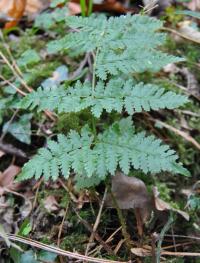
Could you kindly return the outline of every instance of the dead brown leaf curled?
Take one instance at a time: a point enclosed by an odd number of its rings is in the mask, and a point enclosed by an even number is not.
[[[5,171],[0,174],[0,195],[2,195],[6,189],[11,190],[15,189],[17,185],[17,184],[14,183],[14,180],[17,174],[19,174],[20,170],[21,170],[20,167],[19,167],[15,165],[10,165]]]
[[[16,25],[21,18],[23,16],[26,5],[26,0],[1,0],[0,3],[0,13],[3,18],[8,21],[10,21],[5,24],[5,28],[10,28]]]
[[[59,207],[58,203],[56,199],[53,195],[51,195],[47,197],[44,201],[44,206],[47,211],[51,213],[52,212],[53,212],[57,211]]]
[[[6,154],[4,152],[0,150],[0,158],[4,155]]]
[[[185,0],[185,4],[184,2],[183,5],[193,11],[199,11],[200,9],[200,1],[198,0],[193,0],[189,1],[186,2]]]
[[[159,198],[159,192],[157,188],[158,187],[154,187],[153,189],[154,201],[155,208],[159,211],[163,211],[170,210],[175,212],[179,214],[185,219],[188,221],[189,220],[189,216],[188,213],[185,212],[181,210],[173,208],[170,204],[166,202]]]
[[[180,22],[178,25],[179,27],[179,32],[184,36],[187,38],[188,38],[193,41],[200,44],[200,31],[199,31],[193,27],[192,26],[192,21],[187,20],[187,21]]]
[[[132,248],[131,251],[134,255],[141,257],[144,257],[152,255],[151,254],[151,248],[147,248],[141,247],[143,248]]]
[[[135,209],[139,209],[143,222],[145,222],[148,218],[150,214],[152,208],[151,203],[151,198],[148,193],[147,189],[143,181],[135,177],[131,177],[127,176],[120,172],[117,172],[115,176],[112,179],[112,187],[111,189],[114,196],[120,209],[128,209],[132,208]],[[109,196],[108,196],[106,201],[107,205],[112,206],[113,206],[111,197]]]

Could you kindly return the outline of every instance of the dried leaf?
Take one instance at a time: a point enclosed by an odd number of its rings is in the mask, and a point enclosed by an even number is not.
[[[3,132],[8,132],[14,136],[15,138],[24,143],[29,144],[31,143],[31,125],[30,121],[32,117],[32,116],[31,112],[30,114],[25,114],[21,116],[19,120],[11,123],[7,122],[3,125]]]
[[[0,223],[0,237],[3,238],[3,239],[8,247],[10,247],[11,244],[7,235],[2,225]]]
[[[23,15],[25,8],[26,4],[26,0],[1,0],[0,3],[0,14],[3,14],[4,16],[4,20],[10,21],[5,24],[5,28],[10,28],[17,25],[18,21],[20,20]]]
[[[136,209],[136,208],[140,210],[141,217],[144,223],[148,218],[152,207],[151,204],[151,198],[148,193],[145,185],[143,181],[135,177],[133,177],[125,176],[123,173],[117,172],[115,176],[113,177],[112,182],[112,192],[115,197],[117,202],[120,209],[128,209],[132,208]],[[113,206],[112,203],[110,195],[109,197],[108,195],[106,203],[109,205]]]
[[[48,212],[52,212],[57,211],[59,206],[54,196],[52,195],[48,196],[44,201],[44,206]]]
[[[51,1],[49,0],[27,0],[27,2],[25,10],[25,14],[28,15],[32,15],[40,13],[40,12],[49,6]]]
[[[189,21],[183,21],[178,24],[179,28],[179,32],[184,36],[197,43],[200,43],[200,31],[196,28],[192,27],[191,24],[193,22]]]
[[[5,152],[4,152],[0,150],[0,158],[5,155]]]
[[[81,13],[81,9],[80,4],[71,2],[69,2],[68,5],[70,15],[74,15],[79,14]]]
[[[10,165],[4,172],[0,174],[0,194],[1,196],[4,192],[5,188],[8,189],[14,189],[15,187],[14,183],[14,179],[19,172],[21,171],[20,167],[14,165]]]
[[[159,198],[159,193],[157,187],[154,187],[153,190],[154,200],[155,208],[159,211],[163,211],[170,210],[176,212],[182,216],[182,217],[188,221],[189,220],[189,216],[188,213],[185,212],[181,210],[177,209],[176,209],[172,207],[166,202]]]
[[[132,248],[131,251],[134,255],[141,257],[144,257],[152,255],[151,254],[151,250],[147,248]]]
[[[55,88],[62,82],[66,80],[68,80],[68,69],[65,65],[61,65],[63,66],[59,66],[53,73],[53,76],[49,78],[42,82],[42,84],[41,84],[44,88],[49,89],[53,87],[55,87]]]
[[[200,10],[200,1],[198,0],[192,0],[190,1],[182,4],[191,10],[193,11],[197,11]]]

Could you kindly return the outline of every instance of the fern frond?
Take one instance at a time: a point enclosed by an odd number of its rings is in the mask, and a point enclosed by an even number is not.
[[[98,135],[96,141],[94,138],[88,128],[87,126],[83,128],[80,136],[77,132],[73,131],[66,137],[63,135],[58,135],[58,142],[53,141],[49,141],[47,148],[40,149],[38,154],[24,166],[21,174],[20,179],[27,179],[33,177],[34,174],[37,179],[43,174],[45,179],[57,179],[60,173],[67,178],[69,175],[71,169],[73,169],[77,175],[84,175],[88,177],[95,176],[103,178],[109,173],[114,175],[118,165],[126,175],[130,170],[131,167],[142,170],[145,173],[151,172],[156,173],[163,171],[167,171],[177,173],[187,174],[187,170],[183,168],[181,164],[177,163],[177,156],[173,150],[170,150],[169,146],[161,144],[161,140],[157,139],[153,136],[145,136],[145,133],[135,133],[132,124],[130,117],[115,123],[101,134]]]
[[[91,84],[87,82],[83,84],[79,82],[76,83],[75,87],[71,87],[67,89],[63,87],[47,91],[44,89],[39,88],[35,93],[35,91],[26,96],[19,104],[18,106],[22,108],[30,108],[32,109],[38,105],[38,110],[43,110],[47,109],[52,110],[56,110],[59,112],[77,112],[89,107],[91,108],[91,111],[95,117],[99,117],[104,109],[108,112],[114,110],[120,113],[123,108],[130,114],[137,112],[145,111],[156,110],[165,108],[172,109],[180,106],[187,102],[187,97],[170,92],[165,92],[165,90],[155,85],[139,83],[135,85],[132,80],[130,80],[125,82],[119,78],[114,80],[110,80],[105,87],[103,81],[99,81],[94,91],[92,89]]]
[[[162,25],[162,22],[153,18],[147,16],[133,15],[133,16],[129,15],[106,19],[105,17],[94,17],[92,16],[87,18],[77,17],[68,17],[66,21],[69,26],[76,31],[70,33],[62,39],[54,41],[48,45],[48,52],[53,53],[60,51],[70,49],[76,50],[76,54],[82,54],[86,52],[94,52],[98,50],[96,69],[97,76],[102,79],[106,79],[107,74],[116,75],[120,73],[142,72],[147,70],[154,71],[160,70],[165,65],[169,63],[181,61],[182,59],[172,56],[168,56],[161,52],[156,50],[158,46],[164,43],[165,39],[165,34],[156,32]]]

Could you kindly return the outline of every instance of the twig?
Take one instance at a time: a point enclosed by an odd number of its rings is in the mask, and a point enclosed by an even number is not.
[[[32,188],[35,189],[36,187],[36,191],[33,203],[33,210],[36,206],[37,200],[39,192],[40,187],[44,179],[42,178],[44,177],[40,178],[39,182]]]
[[[78,201],[78,199],[76,197],[70,190],[67,186],[68,185],[64,184],[64,182],[60,179],[58,179],[58,180],[62,187],[66,190],[70,197],[73,202],[77,203]]]
[[[161,30],[167,31],[175,34],[190,41],[200,44],[200,40],[199,42],[197,39],[190,38],[190,37],[179,32],[173,29],[165,27],[162,27]]]
[[[94,237],[103,247],[110,255],[115,256],[114,252],[112,250],[102,239],[97,232],[94,232]],[[93,233],[93,230],[89,223],[83,219],[81,217],[77,211],[75,207],[74,208],[72,204],[72,207],[77,216],[81,222],[90,233]],[[64,183],[63,183],[61,179],[59,179],[59,181],[63,188],[66,190],[70,197],[72,201],[75,201],[73,202],[77,203],[77,199]]]
[[[181,131],[172,126],[171,126],[168,124],[156,119],[154,120],[155,119],[151,119],[155,122],[161,125],[169,130],[170,130],[184,138],[185,140],[190,142],[191,143],[199,150],[200,150],[200,144],[192,137],[185,132],[183,131]]]
[[[103,198],[101,203],[97,217],[95,223],[93,227],[93,231],[89,239],[89,241],[86,248],[85,255],[87,255],[90,248],[90,244],[92,243],[94,238],[94,234],[96,231],[100,222],[100,218],[101,218],[102,211],[105,201],[107,193],[107,187],[104,192]]]
[[[167,251],[163,251],[162,250],[161,255],[166,255],[180,257],[190,256],[193,257],[200,257],[200,253],[196,252],[198,253],[193,252],[195,253],[191,252],[175,252]]]
[[[29,93],[33,91],[33,89],[27,85],[23,78],[22,78],[16,70],[11,64],[4,54],[0,51],[0,55],[5,63],[10,69],[13,73],[13,74],[21,83]],[[44,111],[46,115],[47,116],[53,121],[57,120],[55,118],[50,111],[46,110]],[[27,94],[25,93],[17,88],[17,89],[16,88],[13,84],[9,83],[9,85],[10,85],[17,90],[20,94],[24,96]],[[19,68],[18,67],[18,71],[20,71],[21,72]],[[5,78],[1,78],[4,80],[5,82]]]
[[[97,258],[90,257],[73,252],[66,251],[59,248],[36,241],[23,237],[17,236],[10,234],[8,236],[9,240],[15,241],[28,245],[51,252],[55,253],[55,254],[64,256],[80,260],[85,260],[90,262],[99,263],[125,263],[127,262],[109,260]]]
[[[21,90],[8,80],[6,80],[1,74],[0,77],[5,83],[9,85],[17,91],[20,95],[25,96],[26,96],[26,93]]]
[[[114,250],[115,253],[117,254],[119,250],[125,241],[124,239],[121,239],[118,243]]]
[[[81,74],[84,67],[87,63],[88,62],[89,54],[90,53],[86,53],[85,57],[84,58],[81,62],[78,68],[79,69],[77,69],[72,73],[70,75],[68,81],[74,80]]]
[[[116,232],[117,233],[123,228],[121,226],[113,232],[106,240],[105,243],[108,243],[112,241],[114,236],[115,234],[116,236]],[[88,255],[91,255],[96,251],[98,250],[99,253],[103,247],[101,245],[97,248],[96,248],[88,253],[90,254]]]
[[[171,226],[171,230],[173,243],[174,251],[177,252],[176,245],[176,239],[175,239],[173,226]]]
[[[9,129],[9,127],[13,121],[15,117],[19,111],[18,109],[16,110],[15,110],[11,118],[10,119],[7,124],[7,129],[5,129],[5,130],[2,134],[0,138],[0,142],[2,142],[6,135]]]
[[[32,88],[29,87],[24,80],[19,74],[16,70],[11,64],[4,54],[0,51],[0,55],[5,63],[6,65],[7,63],[7,65],[13,73],[13,74],[21,83],[28,92],[32,92]]]
[[[175,248],[182,246],[194,244],[194,241],[188,241],[190,242],[178,243],[180,244],[171,245],[163,247],[161,248],[165,250],[168,249],[174,248],[177,247]],[[177,252],[176,250],[175,252]]]
[[[120,231],[122,227],[121,226],[115,230],[106,240],[105,243],[108,243],[112,241],[114,236]],[[94,252],[98,250],[100,252],[103,247],[101,244],[98,248],[96,248],[88,253],[90,255],[94,253]]]
[[[60,225],[58,235],[57,246],[60,246],[61,241],[61,237],[64,223],[66,219],[67,214],[69,207],[69,203],[71,202],[67,202],[67,203],[64,215],[62,219],[62,221]]]
[[[97,232],[93,232],[93,229],[92,228],[87,221],[86,221],[82,218],[81,217],[78,212],[77,212],[75,208],[73,208],[73,209],[80,221],[86,228],[88,231],[94,234],[94,238],[100,243],[107,252],[109,254],[113,256],[116,256],[114,252],[102,239]]]
[[[196,240],[200,240],[200,237],[192,236],[180,235],[174,234],[174,237],[181,238],[192,239]],[[172,235],[168,234],[164,235],[167,237],[172,237]]]

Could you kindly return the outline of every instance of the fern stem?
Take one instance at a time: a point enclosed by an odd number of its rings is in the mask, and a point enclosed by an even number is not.
[[[129,250],[131,250],[132,246],[131,243],[132,243],[129,233],[127,231],[126,223],[124,217],[120,208],[119,207],[115,197],[112,192],[110,185],[108,185],[107,188],[108,188],[108,192],[110,193],[113,203],[117,211],[117,213],[122,229],[122,233],[124,237],[126,245]]]
[[[94,62],[93,63],[92,81],[92,98],[94,98],[94,93],[96,81],[96,73],[95,75],[96,67],[96,62],[99,51],[99,48],[97,48],[96,54],[92,53]],[[96,128],[96,121],[94,116],[92,114],[92,127],[95,138],[96,138],[97,133]]]
[[[94,61],[93,64],[92,80],[92,97],[94,97],[94,93],[96,78],[95,72],[96,66],[96,58],[97,52],[96,55],[93,53],[92,53]]]
[[[96,126],[96,120],[94,116],[92,114],[92,128],[95,140],[96,140],[97,135]]]

